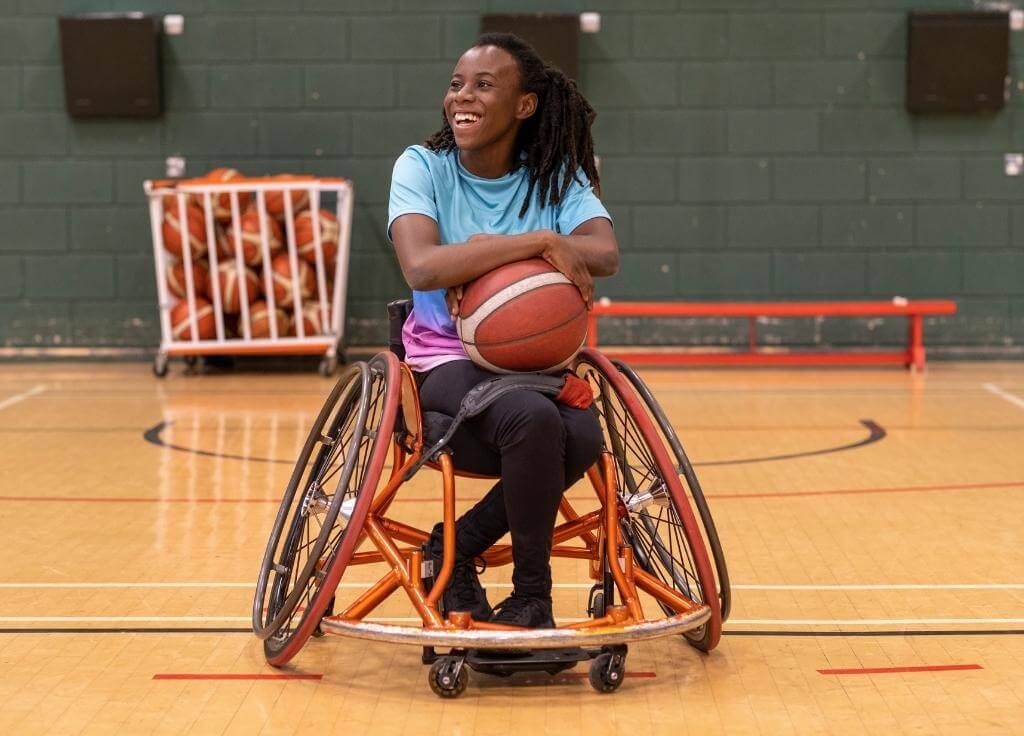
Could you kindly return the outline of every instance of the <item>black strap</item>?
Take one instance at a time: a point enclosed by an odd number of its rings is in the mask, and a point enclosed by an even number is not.
[[[459,411],[455,419],[458,423],[461,419],[477,416],[495,401],[510,392],[520,390],[530,390],[552,396],[559,394],[565,383],[565,378],[543,374],[525,373],[494,377],[482,382],[470,390],[462,400]]]
[[[444,435],[427,450],[423,454],[418,462],[406,471],[404,480],[408,480],[427,462],[436,458],[448,443],[458,428],[465,419],[477,416],[498,399],[513,391],[528,390],[555,397],[564,388],[565,378],[536,373],[522,373],[494,377],[486,380],[471,389],[462,400],[459,410]]]

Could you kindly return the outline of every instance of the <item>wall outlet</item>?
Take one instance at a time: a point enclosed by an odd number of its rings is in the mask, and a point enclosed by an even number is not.
[[[166,167],[165,169],[167,178],[180,178],[185,175],[186,167],[186,161],[184,157],[176,156],[171,156],[166,159],[165,163]]]
[[[171,14],[163,16],[163,30],[166,35],[182,35],[184,28],[184,16],[179,14]]]
[[[1010,11],[1010,24],[1011,30],[1016,31],[1024,30],[1024,10],[1015,9]]]
[[[594,12],[585,12],[580,14],[580,31],[583,33],[596,33],[600,31],[601,25],[601,17],[600,13]]]
[[[1024,154],[1016,153],[1008,153],[1004,155],[1004,160],[1005,174],[1008,176],[1019,176],[1024,165]]]

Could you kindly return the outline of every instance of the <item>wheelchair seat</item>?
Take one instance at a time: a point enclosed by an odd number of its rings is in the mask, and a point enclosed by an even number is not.
[[[425,411],[422,418],[424,447],[430,449],[423,454],[422,463],[410,469],[405,478],[411,478],[422,465],[433,461],[440,451],[450,451],[455,457],[458,470],[476,475],[500,476],[500,456],[470,433],[457,431],[463,421],[479,414],[497,399],[512,391],[531,390],[551,396],[557,395],[564,384],[564,379],[554,376],[535,373],[496,376],[481,383],[469,391],[462,401],[458,414],[454,417],[439,412]],[[412,299],[402,299],[388,303],[387,310],[389,325],[389,350],[401,360],[406,359],[402,335],[403,327],[413,307]],[[461,458],[489,458],[485,465],[475,463],[480,467],[468,467]]]

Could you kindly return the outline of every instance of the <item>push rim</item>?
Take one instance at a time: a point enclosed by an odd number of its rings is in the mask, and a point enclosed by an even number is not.
[[[392,353],[380,353],[371,360],[367,368],[371,385],[367,392],[367,410],[355,455],[354,470],[344,482],[339,482],[333,503],[344,509],[347,523],[332,528],[328,545],[320,559],[323,563],[319,568],[300,618],[294,620],[299,610],[294,611],[282,630],[264,642],[264,652],[269,664],[281,667],[294,657],[312,634],[330,602],[349,560],[361,540],[361,532],[386,460],[397,413],[400,390],[400,363]]]
[[[696,603],[709,605],[712,618],[686,638],[701,649],[709,650],[716,646],[721,634],[721,609],[715,587],[715,577],[703,538],[682,485],[659,434],[630,383],[604,356],[588,349],[581,352],[576,371],[598,391],[595,403],[610,449],[615,460],[616,480],[626,513],[621,520],[623,535],[633,548],[637,560],[648,572]]]

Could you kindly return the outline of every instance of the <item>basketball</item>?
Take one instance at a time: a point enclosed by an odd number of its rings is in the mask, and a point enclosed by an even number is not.
[[[290,259],[288,253],[282,253],[272,260],[272,273],[275,304],[288,307],[293,303],[292,274]],[[299,286],[300,295],[303,300],[311,298],[315,290],[315,276],[313,270],[306,261],[300,259],[297,261],[298,267],[297,278]]]
[[[180,298],[186,298],[187,294],[186,272],[184,264],[176,263],[167,270],[167,287],[173,295]],[[203,262],[194,262],[191,268],[194,291],[195,295],[207,297],[209,292],[209,274],[207,265]]]
[[[465,286],[456,325],[460,338],[472,361],[487,370],[501,373],[530,372],[552,372],[567,366],[582,346],[586,336],[587,310],[578,288],[565,276],[543,259],[535,258],[504,265],[480,277]]]
[[[176,199],[169,197],[165,199],[164,219],[162,225],[163,240],[166,250],[177,257],[182,258],[182,246],[181,227],[179,221],[179,210]],[[205,216],[202,210],[194,205],[186,205],[187,238],[193,260],[200,258],[206,253],[207,245]]]
[[[242,298],[240,281],[235,263],[226,261],[218,266],[218,276],[221,301],[224,313],[235,313],[240,311]],[[244,273],[247,302],[251,304],[258,299],[261,293],[258,277],[251,269],[243,268]]]
[[[312,264],[316,264],[316,257],[314,235],[314,224],[312,211],[307,210],[300,213],[295,219],[295,242],[299,256]],[[332,267],[336,260],[339,236],[339,228],[336,216],[327,210],[319,210],[320,241],[326,267]]]
[[[304,334],[306,337],[326,334],[325,326],[321,317],[320,302],[310,302],[303,305],[302,315]],[[288,334],[294,335],[298,334],[296,323],[293,321]],[[328,319],[330,319],[329,308],[328,304]]]
[[[230,192],[210,194],[214,218],[221,223],[229,222],[232,217]],[[245,178],[240,172],[232,168],[218,168],[209,172],[201,178],[204,182],[220,184],[226,183]],[[244,211],[251,201],[252,195],[248,192],[238,192],[238,200],[240,211]],[[205,196],[197,193],[194,200],[198,207],[203,208]]]
[[[267,213],[276,218],[281,219],[285,218],[284,191],[266,191],[265,198],[265,206]],[[295,189],[290,191],[293,215],[297,215],[302,210],[309,206],[309,194],[307,189]],[[289,174],[283,174],[270,178],[275,180],[292,182],[297,181],[302,181],[308,178]]]
[[[259,215],[257,209],[251,209],[243,213],[239,222],[241,233],[243,259],[246,265],[253,266],[262,262],[263,253]],[[283,236],[280,224],[268,215],[265,219],[268,249],[271,255],[281,250],[283,246]],[[234,229],[230,227],[218,236],[218,255],[234,259],[235,255],[235,244]]]
[[[272,337],[269,305],[265,301],[261,300],[252,303],[249,309],[251,338],[259,339]],[[285,312],[281,309],[275,307],[274,314],[278,337],[283,336],[288,332],[289,320]]]
[[[174,340],[192,341],[191,323],[188,300],[183,300],[175,304],[171,311],[172,333]],[[205,299],[197,296],[194,301],[196,309],[196,324],[198,339],[205,340],[214,338],[216,331],[212,305]]]

